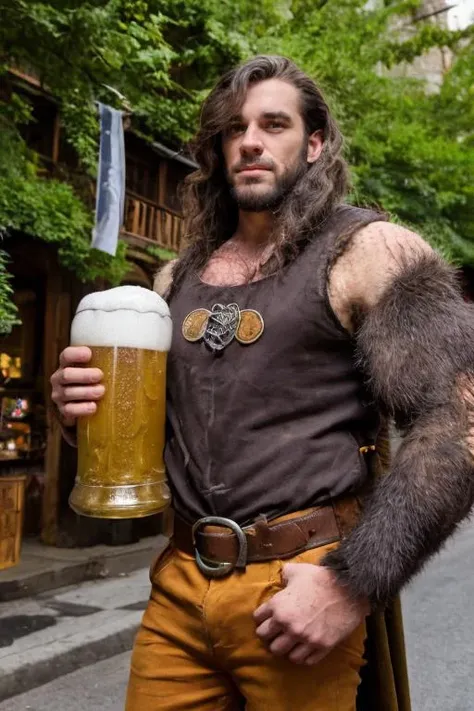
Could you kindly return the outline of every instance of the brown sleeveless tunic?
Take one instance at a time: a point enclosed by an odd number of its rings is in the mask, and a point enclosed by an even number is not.
[[[261,515],[271,518],[313,506],[360,489],[369,474],[358,446],[374,442],[378,426],[378,414],[369,401],[354,362],[354,344],[331,310],[327,293],[327,266],[339,236],[383,217],[374,212],[346,206],[340,207],[296,259],[276,274],[252,283],[231,287],[205,285],[196,274],[189,275],[169,302],[174,328],[168,368],[168,410],[170,430],[164,454],[176,512],[189,523],[207,514],[229,517],[243,526]],[[244,345],[234,340],[217,356],[202,342],[188,343],[180,329],[187,314],[198,307],[210,310],[214,304],[237,303],[240,309],[256,309],[263,317],[266,329],[254,344]]]

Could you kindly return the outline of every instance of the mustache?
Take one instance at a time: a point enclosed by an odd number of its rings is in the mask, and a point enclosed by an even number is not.
[[[257,165],[264,169],[270,170],[274,170],[275,166],[274,162],[270,159],[257,159],[248,159],[239,161],[232,169],[232,173],[235,174],[244,170],[248,167]]]

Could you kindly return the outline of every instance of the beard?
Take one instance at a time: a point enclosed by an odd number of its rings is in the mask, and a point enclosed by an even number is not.
[[[308,167],[305,147],[300,155],[296,164],[287,169],[281,176],[275,176],[275,182],[273,186],[269,186],[264,192],[259,192],[258,188],[252,189],[253,185],[258,186],[261,184],[258,178],[253,178],[249,177],[246,184],[238,187],[231,183],[231,194],[239,209],[245,212],[254,212],[273,211],[277,210],[295,186],[307,171]]]

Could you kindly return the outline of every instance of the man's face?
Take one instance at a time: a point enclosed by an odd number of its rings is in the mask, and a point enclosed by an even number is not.
[[[299,92],[295,87],[280,79],[270,79],[252,85],[247,92],[240,114],[232,119],[222,138],[222,146],[228,180],[240,209],[247,211],[262,211],[276,208],[312,162],[319,157],[323,144],[319,131],[307,137],[301,113]]]

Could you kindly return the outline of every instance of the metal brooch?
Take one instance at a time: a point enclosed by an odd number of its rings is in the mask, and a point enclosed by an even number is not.
[[[235,338],[239,343],[247,345],[253,343],[262,335],[264,328],[264,321],[260,313],[252,309],[241,310],[235,302],[227,305],[215,304],[210,311],[206,309],[196,309],[189,313],[183,321],[182,330],[184,338],[190,342],[197,342],[202,340],[214,352],[222,351]]]

